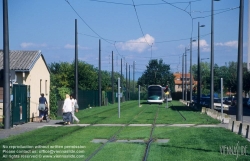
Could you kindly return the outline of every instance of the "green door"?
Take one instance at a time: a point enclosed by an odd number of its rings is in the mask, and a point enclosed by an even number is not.
[[[29,104],[28,91],[28,86],[26,85],[19,85],[14,84],[13,86],[13,90],[12,92],[13,96],[12,105],[12,120],[13,125],[26,123],[28,120],[29,115],[29,111],[27,107],[29,107],[28,102]]]

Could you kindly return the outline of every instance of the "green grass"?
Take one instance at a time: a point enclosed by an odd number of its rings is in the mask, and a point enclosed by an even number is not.
[[[106,161],[104,160],[113,161],[138,161],[142,160],[144,153],[144,151],[146,146],[145,144],[141,144],[123,143],[108,143],[98,154],[91,159],[91,161]]]
[[[233,133],[223,128],[207,128],[201,127],[199,128],[195,127],[157,127],[154,132],[153,137],[160,139],[160,138],[171,139],[167,144],[163,144],[153,143],[151,147],[150,146],[150,151],[149,160],[155,161],[158,160],[191,160],[189,161],[198,160],[208,161],[219,160],[236,160],[236,156],[232,155],[222,155],[220,152],[220,146],[226,145],[227,146],[236,146],[239,141],[239,145],[249,147],[250,143],[245,139],[240,136]],[[249,159],[250,152],[248,148],[247,153],[248,156],[239,156],[237,160],[245,160]]]
[[[114,138],[117,140],[134,140],[138,139],[146,141],[149,140],[152,126],[112,126],[108,127],[100,126],[90,126],[86,127],[76,126],[63,126],[59,127],[45,127],[19,135],[10,137],[6,139],[0,140],[0,156],[3,156],[3,149],[2,145],[23,145],[36,146],[40,145],[49,146],[46,150],[53,150],[52,147],[59,146],[84,146],[78,155],[84,155],[84,158],[73,158],[33,159],[13,159],[24,161],[29,160],[36,161],[41,160],[52,161],[56,160],[60,161],[63,160],[82,161],[93,155],[98,149],[103,148],[90,160],[99,161],[108,160],[113,161],[142,160],[146,147],[146,143],[129,143],[107,142],[104,147],[102,143],[92,143],[93,139],[109,139]],[[237,143],[242,146],[250,147],[250,143],[240,136],[233,133],[223,128],[205,127],[179,127],[166,126],[162,127],[155,127],[153,134],[153,139],[170,139],[168,143],[162,143],[152,142],[149,150],[148,161],[172,160],[203,161],[222,160],[236,160],[236,156],[232,155],[222,155],[220,152],[220,146],[235,146]],[[157,113],[156,124],[212,124],[219,122],[197,111],[194,111],[176,101],[169,103],[169,108],[166,109],[164,104],[160,105],[154,104],[150,105],[142,103],[142,107],[138,107],[138,101],[129,101],[121,104],[121,118],[118,118],[117,104],[108,106],[82,110],[77,115],[81,123],[100,124],[105,124],[109,123],[116,124],[152,124]],[[248,160],[250,153],[247,148],[247,156],[238,156],[237,160]],[[68,156],[73,153],[69,152],[64,155]],[[64,150],[57,147],[55,150]],[[186,120],[179,114],[181,113],[186,119]],[[51,154],[52,158],[57,154]],[[1,158],[1,160],[13,160]],[[35,149],[38,154],[39,151]]]
[[[149,140],[150,137],[151,127],[143,126],[145,127],[126,127],[117,135],[117,139],[122,139],[120,140],[124,139],[131,140],[136,139]]]
[[[220,122],[206,115],[202,114],[198,111],[193,111],[193,110],[177,101],[173,101],[169,104],[169,108],[165,108],[165,104],[160,105],[156,104],[143,104],[140,108],[137,101],[129,101],[127,102],[121,103],[120,110],[120,118],[118,118],[118,104],[115,104],[107,106],[97,107],[89,109],[81,110],[75,115],[80,119],[80,123],[89,124],[147,124],[153,124],[157,111],[159,111],[156,120],[156,124],[216,124]],[[185,119],[179,114],[181,113],[185,118]]]
[[[150,147],[148,159],[150,161],[167,160],[184,160],[197,161],[201,160],[205,161],[220,160],[236,160],[236,156],[232,155],[222,155],[220,152],[220,146],[224,145],[231,146],[235,146],[238,142],[240,146],[245,146],[250,147],[250,143],[240,136],[233,133],[228,130],[222,128],[204,127],[156,127],[153,133],[153,139],[170,139],[169,143],[159,143],[153,142]],[[150,137],[151,127],[146,126],[142,127],[97,127],[93,126],[89,127],[77,127],[63,126],[61,127],[46,127],[22,134],[17,136],[13,136],[6,139],[0,140],[1,149],[0,149],[1,157],[3,149],[1,145],[28,145],[33,146],[42,145],[51,147],[54,146],[85,146],[86,148],[78,150],[85,150],[78,155],[84,155],[84,158],[69,159],[72,160],[84,160],[94,153],[98,149],[104,144],[100,143],[96,143],[90,142],[94,139],[109,139],[115,136],[116,140],[122,140],[126,139],[128,140],[141,139],[147,141]],[[121,161],[134,160],[142,160],[143,155],[146,147],[146,143],[125,143],[109,142],[91,159],[96,161],[109,160],[113,161],[117,160]],[[248,148],[247,151],[247,156],[238,156],[237,160],[248,160],[250,153]],[[58,160],[70,160],[61,158],[56,159],[44,159],[47,161]],[[48,150],[64,150],[59,148],[51,149]],[[14,159],[17,160],[25,161],[28,159]],[[31,159],[35,161],[41,159]],[[71,153],[67,153],[66,155],[71,155]],[[55,154],[50,155],[55,157]],[[5,161],[7,159],[1,159]]]
[[[40,145],[49,146],[49,147],[57,145],[62,146],[77,146],[79,145],[84,146],[87,148],[75,149],[70,148],[70,150],[82,150],[86,151],[77,155],[85,155],[84,159],[85,158],[90,155],[98,148],[103,144],[99,143],[92,143],[91,141],[94,139],[109,139],[122,127],[78,127],[80,126],[74,127],[65,126],[61,127],[46,127],[16,136],[9,137],[8,139],[4,139],[0,141],[0,145],[7,145],[8,146],[13,145],[17,146],[22,145],[36,146]],[[39,155],[39,150],[65,150],[62,148],[47,148],[43,149],[33,149],[38,151],[33,155]],[[3,147],[1,146],[0,149],[0,155],[3,156]],[[48,160],[62,160],[62,158],[54,159],[45,159]],[[83,160],[83,158],[75,159],[69,159],[72,160]],[[18,160],[25,161],[28,159],[15,159]],[[30,150],[29,148],[27,149],[20,149],[23,150]],[[41,160],[39,159],[31,159],[34,160]],[[51,155],[55,157],[55,154]],[[65,154],[69,155],[70,153]],[[8,159],[3,159],[6,160]]]
[[[168,109],[160,108],[159,111],[158,117],[156,121],[157,124],[217,124],[220,122],[217,120],[213,119],[210,117],[204,114],[201,114],[200,111],[195,111],[191,109],[191,108],[187,106],[183,106],[180,102],[173,101],[170,104]]]

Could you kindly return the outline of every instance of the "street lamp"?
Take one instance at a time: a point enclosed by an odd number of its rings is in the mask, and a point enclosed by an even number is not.
[[[243,122],[243,110],[242,103],[243,105],[242,95],[243,89],[243,69],[242,70],[243,62],[243,23],[244,19],[243,21],[244,10],[243,12],[244,6],[244,0],[240,0],[240,4],[239,19],[239,25],[238,42],[238,53],[237,70],[237,110],[236,121],[240,121]]]
[[[182,55],[182,100],[184,100],[184,52]]]
[[[201,88],[201,81],[200,83],[201,79],[200,66],[200,41],[199,43],[200,39],[199,41],[200,37],[200,27],[204,27],[206,25],[200,25],[199,21],[198,24],[198,75],[197,73],[198,77],[198,91],[197,96],[198,94],[197,98],[198,106],[198,110],[200,107],[200,102]]]
[[[211,5],[211,56],[210,63],[211,61],[210,70],[210,83],[211,81],[210,90],[210,108],[212,109],[214,108],[213,104],[214,106],[214,35],[213,28],[214,30],[214,25],[213,14],[214,16],[213,10],[214,12],[213,5],[214,1],[221,1],[219,0],[211,0],[212,4]]]
[[[190,103],[192,103],[192,92],[193,88],[192,77],[192,42],[195,42],[197,40],[192,40],[192,38],[190,38]]]
[[[186,57],[187,57],[186,51],[190,50],[185,47],[185,100],[187,103],[187,61]]]

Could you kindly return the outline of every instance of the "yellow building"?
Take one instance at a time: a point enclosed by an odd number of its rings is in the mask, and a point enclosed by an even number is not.
[[[50,98],[49,94],[50,86],[50,72],[43,55],[41,51],[10,51],[10,70],[12,70],[15,75],[15,79],[13,80],[13,84],[29,85],[29,93],[27,94],[27,98],[29,98],[29,105],[26,106],[29,107],[28,112],[29,113],[27,117],[30,122],[33,117],[35,117],[39,115],[38,107],[40,94],[44,92],[44,96],[47,98],[48,104]],[[3,98],[2,100],[3,94],[0,89],[0,116],[4,115],[3,114]],[[3,70],[3,52],[4,51],[0,50],[0,70]],[[3,79],[0,79],[0,86],[2,89],[3,85]]]

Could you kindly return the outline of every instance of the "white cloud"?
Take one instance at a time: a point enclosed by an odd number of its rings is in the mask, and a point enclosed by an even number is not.
[[[69,49],[74,49],[75,47],[75,45],[67,44],[64,46],[64,48]]]
[[[221,46],[230,47],[237,48],[238,46],[238,41],[227,41],[229,42],[220,43],[222,42],[218,43],[215,43],[216,46]]]
[[[200,50],[203,52],[210,52],[210,47],[208,43],[207,44],[206,40],[202,39],[199,41]],[[197,43],[196,41],[192,43],[193,47],[195,48],[196,47],[197,49],[198,45],[198,41]]]
[[[69,44],[67,44],[63,47],[66,49],[75,49],[75,45]],[[89,48],[85,47],[78,45],[78,49],[87,50]]]
[[[122,50],[126,50],[138,52],[140,53],[144,51],[151,46],[148,45],[152,45],[155,41],[155,39],[151,36],[148,34],[146,34],[145,37],[141,37],[135,40],[131,40],[124,42],[117,43],[117,47],[118,47]]]
[[[201,41],[200,39],[200,45],[199,43],[200,47],[200,50],[203,52],[210,52],[210,47],[208,43],[207,44],[206,40],[202,39]],[[193,42],[192,43],[192,47],[193,49],[198,47],[198,43],[199,42],[195,41]],[[189,48],[190,48],[188,44],[188,46],[186,45],[187,46],[184,45],[182,44],[177,47],[184,50],[186,46],[189,50]]]
[[[23,48],[28,48],[41,47],[47,47],[47,43],[46,45],[45,43],[39,44],[28,42],[24,42],[19,45]]]
[[[200,40],[199,41],[200,48],[209,47],[208,42],[207,44],[206,40],[202,40],[204,39]],[[193,47],[198,47],[198,42],[196,41],[192,43]]]
[[[185,45],[182,44],[178,46],[178,48],[183,49],[185,48]]]

